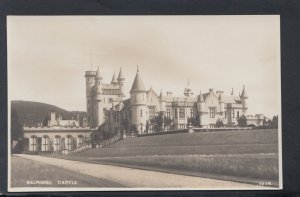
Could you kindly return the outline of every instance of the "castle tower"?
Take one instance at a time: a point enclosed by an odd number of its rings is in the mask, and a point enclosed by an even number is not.
[[[131,124],[132,124],[136,126],[139,134],[140,134],[145,131],[146,131],[147,109],[147,99],[146,90],[143,82],[139,72],[139,70],[137,67],[137,72],[131,89],[130,92],[130,96],[131,116]]]
[[[85,77],[86,79],[86,102],[87,106],[88,122],[89,126],[91,122],[92,112],[92,100],[91,89],[94,85],[95,83],[95,79],[94,79],[96,75],[96,72],[94,71],[86,71]]]
[[[225,104],[223,98],[222,91],[219,96],[220,110],[222,116],[225,111]]]
[[[241,93],[240,97],[242,104],[243,110],[243,114],[246,115],[247,113],[248,105],[247,107],[247,102],[248,96],[245,89],[245,85],[243,86],[242,95]]]
[[[200,127],[204,127],[205,124],[206,126],[205,121],[205,102],[202,95],[201,90],[200,93],[198,97],[197,104],[197,108],[199,116],[199,119]]]
[[[122,71],[122,68],[120,68],[119,74],[117,79],[120,86],[120,95],[121,97],[125,96],[124,91],[124,84],[125,78]]]
[[[103,79],[100,71],[98,67],[95,78],[95,89],[96,87],[95,93],[95,97],[94,101],[95,106],[94,111],[94,123],[93,127],[97,127],[101,125],[103,123],[104,119],[103,109],[102,98],[102,79]]]
[[[166,110],[166,98],[162,90],[161,90],[159,98],[160,102],[160,110],[163,114],[163,116]]]
[[[164,119],[166,111],[166,99],[164,94],[162,90],[161,90],[159,98],[160,104],[160,109],[163,119],[162,127],[164,130],[165,126],[164,126],[165,124]]]
[[[112,84],[116,85],[117,84],[118,84],[117,78],[115,74],[115,73],[114,71],[113,77],[111,83]]]
[[[49,127],[57,125],[56,112],[52,111],[50,113],[50,119],[48,123],[48,126],[51,126]]]

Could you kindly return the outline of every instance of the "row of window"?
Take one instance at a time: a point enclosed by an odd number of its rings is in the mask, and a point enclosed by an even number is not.
[[[103,94],[113,95],[117,95],[120,94],[120,91],[115,89],[104,89],[103,92]]]
[[[215,118],[216,112],[216,107],[209,107],[209,117],[211,118]],[[179,108],[179,116],[180,119],[184,119],[186,117],[185,108]],[[232,111],[225,111],[225,118],[230,117],[234,118],[235,116],[234,109],[230,110]],[[149,115],[150,117],[154,117],[156,114],[155,108],[154,107],[150,107],[149,110]],[[166,116],[167,118],[171,118],[171,110],[172,109],[168,108],[166,110]],[[195,109],[190,109],[190,117],[195,117]],[[122,120],[126,120],[127,118],[127,113],[124,111],[122,114]],[[118,114],[115,114],[115,122],[119,122],[119,118]],[[178,118],[178,110],[176,107],[175,110],[175,118]],[[144,116],[143,115],[143,111],[141,108],[140,113],[140,117]],[[239,111],[237,111],[237,118],[239,118]],[[131,110],[130,112],[130,118],[131,116]]]
[[[73,144],[73,140],[74,140],[72,136],[67,136],[66,138],[65,147],[62,147],[61,141],[61,137],[59,136],[58,136],[54,138],[54,151],[59,151],[63,148],[68,150],[72,150]],[[42,139],[41,146],[42,144],[42,151],[49,151],[50,139],[48,136],[44,136]],[[30,150],[33,151],[37,151],[37,138],[38,137],[34,136],[29,140],[31,141],[30,146]],[[83,136],[78,136],[77,140],[77,145],[80,146],[83,142]]]
[[[186,115],[185,110],[185,108],[179,108],[179,116],[180,119],[184,119]],[[167,108],[166,115],[167,118],[171,118],[171,109],[169,108]],[[190,109],[190,117],[195,117],[195,109]],[[178,118],[178,110],[176,107],[175,110],[175,118]]]

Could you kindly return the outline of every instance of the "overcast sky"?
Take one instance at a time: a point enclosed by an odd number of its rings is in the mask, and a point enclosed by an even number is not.
[[[9,93],[12,100],[23,100],[43,102],[69,110],[86,110],[85,96],[85,80],[84,75],[86,70],[95,69],[99,66],[104,78],[104,82],[110,82],[114,71],[118,72],[121,66],[126,78],[125,90],[128,96],[136,71],[137,63],[144,82],[147,89],[151,87],[159,94],[161,88],[165,91],[172,91],[175,95],[182,96],[188,80],[194,93],[207,92],[210,87],[216,90],[224,90],[226,94],[230,94],[232,87],[237,95],[245,84],[249,98],[249,114],[263,113],[268,116],[279,114],[280,76],[280,21],[279,16],[8,16],[8,49]]]

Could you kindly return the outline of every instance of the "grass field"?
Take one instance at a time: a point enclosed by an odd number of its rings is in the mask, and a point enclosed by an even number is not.
[[[244,178],[249,178],[257,180],[257,182],[264,180],[271,180],[278,183],[278,140],[277,130],[273,129],[271,130],[257,130],[235,131],[202,132],[190,134],[184,133],[123,139],[107,148],[99,149],[90,149],[70,155],[69,159],[95,163],[103,163],[127,166],[135,166],[139,168],[152,168],[160,170],[174,170],[178,173],[187,174],[185,173],[193,174],[206,173],[210,174],[240,177],[240,181]],[[67,158],[63,155],[57,155],[54,157]]]
[[[109,181],[96,178],[91,176],[85,175],[71,171],[52,166],[43,164],[38,162],[26,159],[16,156],[12,156],[11,176],[12,178],[11,183],[11,187],[120,187],[121,185]],[[40,181],[40,184],[37,184],[37,181]],[[45,184],[46,182],[49,183],[51,182],[51,184]],[[68,180],[70,184],[66,184]]]

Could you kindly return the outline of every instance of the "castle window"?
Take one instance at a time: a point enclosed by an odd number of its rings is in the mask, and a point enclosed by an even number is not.
[[[194,109],[190,109],[190,117],[194,117],[195,115],[195,110]]]
[[[47,136],[43,136],[42,141],[42,151],[48,151],[49,141],[49,137]]]
[[[225,118],[227,118],[227,111],[223,112],[225,113]]]
[[[235,116],[234,109],[232,109],[232,118],[236,117]]]
[[[166,114],[167,118],[170,118],[171,114],[171,112],[169,108],[168,107]]]
[[[78,138],[78,146],[80,146],[84,143],[83,142],[84,137],[81,135],[79,135]]]
[[[239,118],[239,111],[237,111],[237,118]]]
[[[31,139],[31,145],[30,143],[31,148],[31,151],[36,151],[37,149],[37,137],[36,136],[33,136],[29,139]]]
[[[125,120],[126,118],[126,111],[123,111],[122,114],[122,119]]]
[[[215,114],[216,108],[214,107],[209,107],[210,117],[211,118],[215,118]]]
[[[178,118],[177,112],[179,111],[177,110],[179,109],[175,108],[175,118]]]
[[[67,137],[67,141],[66,146],[67,150],[70,150],[68,151],[72,150],[72,143],[73,139],[71,135],[68,135]]]
[[[150,117],[154,117],[155,115],[155,107],[149,107],[149,115]]]
[[[55,151],[60,151],[61,144],[60,146],[61,139],[60,136],[55,136],[54,145]]]
[[[185,109],[184,108],[180,108],[179,111],[179,118],[185,118]]]
[[[142,117],[142,110],[140,110],[140,117]]]
[[[179,129],[185,129],[185,124],[179,124]]]

